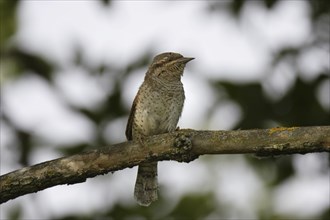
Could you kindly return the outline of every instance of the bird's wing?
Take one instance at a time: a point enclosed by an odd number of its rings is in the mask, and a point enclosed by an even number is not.
[[[132,132],[134,119],[136,108],[137,103],[138,95],[137,95],[134,100],[132,105],[129,117],[126,128],[126,132],[125,132],[127,140],[132,140],[133,138]]]

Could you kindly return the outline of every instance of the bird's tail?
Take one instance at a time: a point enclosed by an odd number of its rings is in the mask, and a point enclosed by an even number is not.
[[[139,205],[145,206],[149,206],[152,202],[157,200],[158,198],[157,192],[158,188],[157,175],[157,162],[152,162],[150,163],[144,163],[139,165],[138,170],[134,193],[134,196],[137,201]]]

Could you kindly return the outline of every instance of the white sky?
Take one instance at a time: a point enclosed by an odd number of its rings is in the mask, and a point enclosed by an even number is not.
[[[82,47],[85,61],[92,67],[104,62],[120,67],[124,67],[139,56],[150,50],[155,54],[165,51],[174,51],[197,58],[189,64],[183,78],[187,98],[183,115],[179,123],[180,127],[188,127],[196,129],[230,129],[242,117],[239,107],[234,103],[227,102],[220,106],[210,122],[205,122],[205,117],[215,98],[212,90],[206,80],[219,79],[241,81],[259,80],[265,76],[273,52],[284,46],[298,46],[312,40],[311,29],[307,19],[308,9],[304,1],[281,1],[272,12],[252,2],[243,12],[242,21],[238,23],[225,13],[209,15],[204,1],[179,1],[175,2],[157,1],[114,1],[110,8],[104,7],[97,1],[22,1],[19,10],[19,29],[14,41],[29,51],[45,56],[61,66],[55,79],[56,90],[49,88],[45,82],[29,73],[21,79],[6,83],[3,88],[3,99],[4,107],[14,121],[23,129],[32,130],[37,138],[43,141],[40,147],[36,149],[30,163],[36,163],[59,157],[53,149],[58,145],[74,142],[93,141],[95,127],[90,121],[69,111],[61,100],[59,93],[75,105],[91,108],[103,100],[111,89],[100,86],[103,80],[112,80],[92,77],[80,68],[71,65],[75,46]],[[134,181],[136,173],[135,168],[92,179],[80,185],[54,187],[32,195],[28,195],[2,205],[1,220],[16,204],[21,204],[26,218],[46,218],[51,215],[86,212],[105,209],[117,200],[134,204],[132,198]],[[217,195],[230,203],[239,204],[244,216],[232,213],[231,217],[252,217],[256,216],[249,203],[258,200],[258,193],[265,194],[266,190],[258,176],[248,168],[243,158],[233,156],[233,160],[220,163],[224,167],[217,176],[219,187],[205,182],[211,174],[209,167],[199,160],[188,164],[180,164],[172,162],[161,163],[159,170],[160,182],[163,187],[170,190],[167,196],[175,202],[179,195],[189,191],[198,191],[203,187],[207,190],[216,188]],[[313,179],[318,187],[317,191],[308,179],[301,182],[294,179],[279,189],[276,197],[274,197],[275,210],[288,214],[296,214],[298,209],[303,215],[313,215],[316,211],[312,207],[324,208],[329,205],[329,199],[324,199],[324,195],[330,195],[325,176],[318,176]],[[1,124],[1,174],[20,167],[13,162],[17,158],[7,146],[13,139],[10,130],[5,124]],[[129,109],[146,69],[141,69],[132,73],[124,83],[123,101]],[[114,142],[125,141],[124,132],[127,116],[108,124],[103,134]],[[279,70],[272,81],[273,88],[278,94],[288,89],[295,77],[286,77],[293,71],[283,63],[284,75]],[[301,66],[312,67],[304,72],[305,78],[313,78],[318,69],[325,65],[325,60],[302,57]],[[306,192],[306,198],[297,200],[295,192]],[[318,158],[318,155],[307,155],[303,158]],[[321,51],[311,51],[310,57],[319,53]],[[165,173],[170,173],[172,177],[168,179]],[[307,203],[311,197],[314,203]],[[312,65],[306,65],[310,59]],[[213,167],[218,167],[219,163],[215,163]],[[311,164],[318,164],[317,159]],[[312,208],[305,210],[306,205]]]

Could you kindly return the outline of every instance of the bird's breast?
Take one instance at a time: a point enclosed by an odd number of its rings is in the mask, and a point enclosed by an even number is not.
[[[156,90],[150,91],[144,95],[140,101],[137,106],[137,111],[135,117],[139,123],[139,127],[143,130],[144,135],[151,135],[164,133],[176,130],[176,128],[179,118],[181,115],[185,98],[183,88],[180,90],[170,91]]]

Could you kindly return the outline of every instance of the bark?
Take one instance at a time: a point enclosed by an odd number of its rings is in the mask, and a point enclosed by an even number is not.
[[[87,179],[98,175],[116,171],[126,168],[130,168],[143,162],[150,161],[175,160],[181,162],[188,162],[193,160],[204,154],[247,154],[252,153],[261,156],[269,156],[291,154],[302,154],[316,152],[330,152],[330,126],[316,126],[314,127],[299,127],[263,129],[255,130],[221,131],[198,131],[189,129],[185,129],[166,134],[148,137],[144,142],[144,146],[140,146],[138,143],[131,141],[104,147],[67,157],[60,158],[17,170],[4,175],[0,176],[0,202],[3,203],[7,201],[23,195],[39,191],[50,187],[62,184],[73,184],[83,182]]]

